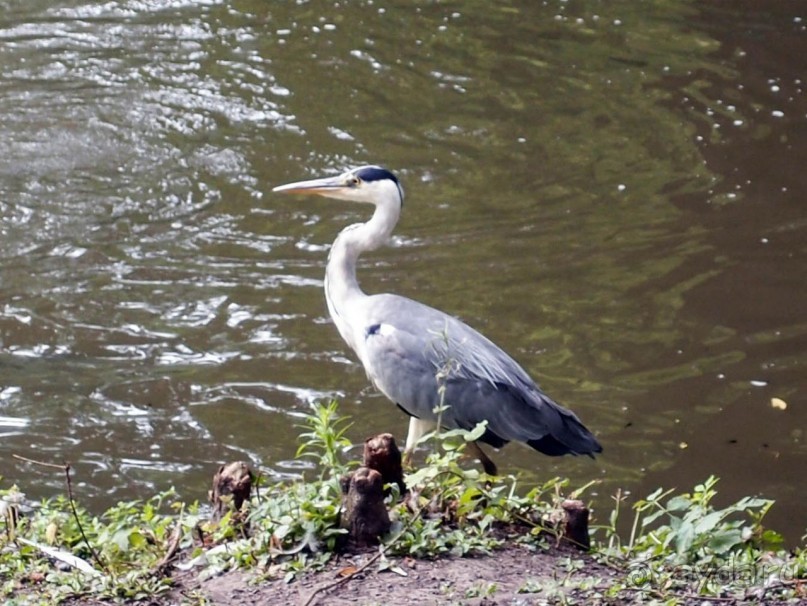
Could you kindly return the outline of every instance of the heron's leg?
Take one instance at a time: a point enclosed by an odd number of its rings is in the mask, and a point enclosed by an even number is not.
[[[410,421],[403,458],[403,462],[404,466],[410,466],[412,456],[417,443],[423,435],[434,429],[436,425],[433,421],[418,419],[412,416]]]
[[[485,472],[489,475],[498,475],[498,470],[496,465],[487,455],[482,449],[478,442],[474,441],[468,444],[468,447],[472,454],[476,456],[482,465]]]

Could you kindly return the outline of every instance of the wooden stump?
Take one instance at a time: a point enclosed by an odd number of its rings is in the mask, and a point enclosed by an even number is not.
[[[560,505],[565,513],[565,524],[564,528],[563,539],[582,550],[587,551],[590,549],[590,539],[588,530],[589,510],[582,501],[567,499]]]
[[[384,504],[384,496],[382,476],[378,471],[365,467],[361,467],[353,473],[342,478],[341,483],[344,496],[341,526],[348,530],[348,540],[353,546],[363,547],[377,544],[381,536],[389,531],[391,524],[387,510]]]
[[[241,461],[237,461],[221,466],[214,475],[212,488],[208,495],[214,511],[214,520],[219,520],[231,509],[236,512],[240,511],[243,503],[249,499],[254,476],[247,464]]]
[[[363,465],[380,473],[382,480],[382,485],[393,483],[397,485],[402,496],[407,490],[403,479],[402,460],[401,453],[392,434],[384,433],[368,438],[365,442],[363,454]]]

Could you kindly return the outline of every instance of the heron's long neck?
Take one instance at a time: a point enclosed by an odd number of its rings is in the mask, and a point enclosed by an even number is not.
[[[351,303],[366,296],[359,287],[356,275],[356,261],[363,252],[377,249],[388,240],[397,222],[400,211],[400,204],[378,204],[372,217],[368,222],[349,226],[342,231],[333,244],[328,259],[325,283],[326,297],[330,312],[341,334],[353,348],[353,343],[346,333],[349,328],[348,320]]]

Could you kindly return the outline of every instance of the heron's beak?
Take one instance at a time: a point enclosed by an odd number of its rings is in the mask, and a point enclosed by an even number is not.
[[[347,187],[343,176],[337,176],[297,182],[281,185],[273,188],[272,192],[295,194],[310,194],[331,195],[335,192],[346,188]]]

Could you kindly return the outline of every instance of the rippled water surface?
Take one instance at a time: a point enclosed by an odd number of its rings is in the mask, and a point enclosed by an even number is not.
[[[807,12],[802,2],[570,1],[476,3],[188,1],[26,2],[0,1],[0,476],[35,498],[62,492],[62,477],[10,457],[72,462],[82,499],[100,506],[175,486],[188,498],[203,498],[212,470],[226,459],[245,458],[274,478],[297,476],[304,464],[294,460],[298,419],[314,401],[337,397],[355,422],[350,436],[357,441],[382,430],[404,437],[407,420],[372,388],[327,317],[321,283],[329,244],[343,226],[366,218],[366,209],[326,200],[273,196],[272,186],[365,163],[381,163],[399,173],[408,194],[393,246],[364,258],[359,279],[368,292],[395,291],[459,315],[509,350],[549,393],[578,412],[606,448],[598,461],[546,458],[514,444],[498,455],[502,468],[530,479],[563,473],[579,485],[596,478],[595,505],[606,508],[617,486],[642,494],[660,485],[685,489],[716,472],[725,499],[758,493],[778,500],[771,522],[795,538],[807,529],[807,445],[807,265],[807,94]]]

